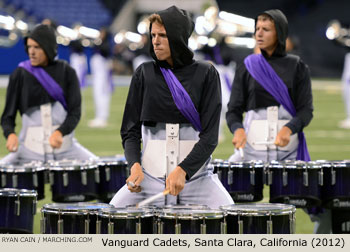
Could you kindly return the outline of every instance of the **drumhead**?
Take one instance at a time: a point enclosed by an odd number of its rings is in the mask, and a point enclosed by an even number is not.
[[[144,207],[140,208],[130,206],[130,207],[119,208],[111,207],[103,209],[102,209],[98,212],[98,216],[103,217],[114,219],[130,219],[137,218],[142,217],[140,218],[146,217],[153,216],[153,209]]]
[[[291,205],[284,204],[264,203],[253,203],[251,204],[237,204],[233,205],[221,206],[220,209],[224,211],[226,213],[232,215],[241,215],[260,216],[281,215],[287,215],[285,214],[295,213],[296,210],[295,206]]]
[[[263,161],[259,160],[250,160],[252,161],[236,162],[230,162],[229,165],[232,168],[263,168],[265,167],[265,163]]]
[[[111,207],[111,205],[103,203],[96,203],[81,202],[77,203],[52,203],[46,204],[42,207],[41,212],[46,213],[53,213],[58,214],[56,213],[65,214],[96,214],[98,210]]]
[[[308,169],[319,168],[321,167],[317,166],[308,165],[308,162],[303,161],[299,160],[287,160],[283,161],[271,161],[268,165],[269,168],[278,168],[283,169],[281,168],[288,169]]]
[[[25,172],[32,173],[45,170],[47,169],[43,164],[42,162],[38,161],[32,161],[32,162],[21,164],[1,164],[0,167],[0,172],[9,173],[14,173]]]
[[[69,170],[67,171],[74,170],[83,170],[96,169],[97,167],[97,165],[92,162],[94,161],[86,160],[63,160],[59,161],[50,161],[48,162],[49,170],[59,171],[62,170]]]
[[[109,166],[114,165],[127,165],[127,162],[124,156],[118,155],[114,156],[112,156],[98,157],[100,158],[96,160],[96,162],[99,166],[103,166],[105,165]]]
[[[158,217],[162,218],[171,219],[191,220],[196,219],[219,219],[223,218],[224,214],[223,211],[216,209],[204,209],[174,208],[164,208],[158,213]]]
[[[22,189],[10,188],[1,188],[0,191],[0,196],[9,197],[19,197],[17,196],[24,197],[37,197],[37,191],[35,190]]]

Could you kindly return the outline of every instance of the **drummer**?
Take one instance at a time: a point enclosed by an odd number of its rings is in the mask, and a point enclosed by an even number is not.
[[[55,32],[51,26],[39,24],[24,40],[29,60],[21,62],[11,75],[7,90],[5,107],[1,119],[1,124],[6,140],[6,147],[10,153],[0,161],[7,163],[25,163],[34,160],[42,161],[66,159],[87,159],[97,157],[78,143],[74,136],[74,131],[80,119],[81,113],[81,95],[77,75],[67,62],[55,59],[57,52],[57,46]],[[17,111],[19,111],[22,118],[22,128],[18,137],[15,131],[15,123]]]
[[[209,63],[193,60],[193,53],[188,46],[188,40],[193,30],[194,25],[188,12],[174,6],[149,16],[150,26],[150,34],[152,42],[150,51],[154,61],[147,62],[140,65],[135,72],[132,79],[125,107],[121,130],[121,136],[126,158],[130,168],[130,175],[127,180],[128,184],[119,190],[110,203],[117,207],[135,204],[155,194],[167,189],[171,194],[157,200],[152,204],[160,206],[167,204],[202,204],[213,208],[234,203],[232,199],[219,180],[210,164],[211,156],[218,142],[218,134],[221,105],[221,97],[219,76],[214,67]],[[141,156],[141,138],[143,147]]]

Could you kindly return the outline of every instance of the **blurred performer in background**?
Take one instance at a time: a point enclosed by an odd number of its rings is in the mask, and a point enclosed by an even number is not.
[[[188,12],[173,6],[150,16],[151,54],[154,61],[141,64],[133,75],[125,108],[121,130],[121,135],[126,158],[130,167],[130,175],[125,186],[117,192],[110,203],[117,207],[135,204],[146,198],[167,189],[171,194],[152,203],[159,206],[166,204],[202,204],[214,208],[224,205],[232,204],[233,200],[221,183],[210,164],[211,155],[218,143],[218,132],[221,107],[221,91],[219,77],[216,70],[211,64],[193,60],[193,53],[188,46],[188,40],[193,30],[194,26]],[[141,138],[143,149],[141,158]]]
[[[343,98],[345,106],[346,117],[343,121],[339,122],[339,127],[341,128],[350,129],[350,52],[345,55],[342,77],[341,82],[342,80],[343,94]]]
[[[41,24],[36,27],[25,40],[26,50],[29,56],[29,60],[21,62],[11,75],[8,86],[7,91],[5,107],[1,119],[1,124],[5,136],[7,140],[6,147],[11,153],[1,160],[4,162],[11,163],[19,162],[22,163],[38,160],[42,161],[66,159],[84,159],[95,158],[94,154],[87,150],[78,143],[74,137],[74,131],[80,119],[81,107],[81,97],[78,79],[74,70],[66,62],[59,60],[54,60],[57,53],[57,47],[55,33],[52,27]],[[17,111],[19,111],[22,118],[22,128],[18,138],[15,132],[15,123]]]
[[[87,58],[84,52],[84,49],[80,39],[76,40],[74,40],[70,42],[70,47],[71,51],[70,58],[70,64],[75,70],[78,77],[80,83],[80,87],[83,88],[87,86],[86,82],[86,78],[88,71],[88,67]]]
[[[95,117],[93,120],[89,121],[88,126],[94,128],[103,128],[107,126],[110,110],[110,104],[111,96],[113,91],[112,76],[112,66],[111,53],[110,36],[108,30],[105,28],[100,28],[100,37],[95,41],[96,45],[94,54],[90,61],[91,72],[92,76],[93,94],[94,101],[95,107]]]
[[[302,131],[304,127],[308,125],[313,116],[313,111],[311,87],[311,82],[308,68],[298,56],[286,54],[286,40],[288,33],[288,22],[284,14],[278,10],[268,10],[256,18],[255,31],[255,37],[257,45],[261,51],[261,54],[253,54],[247,57],[237,69],[231,95],[226,118],[229,128],[234,135],[232,142],[236,149],[242,148],[244,152],[244,160],[261,160],[266,161],[291,159],[310,160],[304,135]],[[236,161],[241,159],[240,152],[236,151],[230,159]],[[244,123],[242,123],[244,111],[246,113]]]

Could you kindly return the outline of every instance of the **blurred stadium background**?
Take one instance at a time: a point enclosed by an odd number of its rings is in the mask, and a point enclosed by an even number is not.
[[[350,22],[349,10],[350,2],[343,0],[267,0],[263,1],[253,0],[118,0],[45,0],[0,0],[0,110],[3,111],[8,76],[15,68],[19,62],[27,58],[24,51],[23,38],[29,30],[46,18],[53,20],[59,28],[59,58],[69,60],[70,49],[68,45],[71,40],[78,37],[85,41],[85,52],[89,59],[92,53],[92,48],[98,29],[107,26],[113,35],[113,66],[116,89],[113,93],[109,125],[102,129],[92,129],[87,126],[88,120],[92,119],[94,114],[92,91],[90,87],[83,89],[83,108],[82,119],[76,130],[76,136],[81,144],[99,156],[108,156],[123,153],[119,131],[130,78],[133,70],[132,61],[143,46],[141,36],[148,24],[143,22],[144,18],[154,12],[174,4],[191,12],[196,23],[196,30],[191,41],[192,48],[196,50],[206,45],[213,46],[224,37],[229,46],[231,59],[238,63],[247,55],[252,52],[252,18],[265,9],[278,8],[285,12],[290,24],[290,33],[294,40],[297,52],[309,66],[313,80],[313,91],[315,112],[313,120],[305,131],[312,160],[349,160],[350,144],[350,130],[337,128],[338,123],[345,115],[342,98],[340,77],[342,72],[344,56],[350,47],[348,40],[349,32],[347,26]],[[225,137],[213,154],[213,158],[226,159],[233,153],[231,141],[232,136],[225,127]],[[312,233],[313,225],[303,210],[297,209],[297,233]],[[46,199],[39,201],[38,210],[43,204],[51,202],[50,188],[46,186]],[[6,155],[5,139],[0,137],[0,157]],[[35,233],[39,233],[40,213],[35,218]],[[265,197],[263,201],[268,202],[268,187],[264,192]],[[21,124],[19,119],[17,125],[17,133]],[[231,21],[232,16],[241,21]],[[227,29],[228,24],[235,29]],[[212,5],[217,9],[209,9]],[[85,26],[85,30],[78,29]],[[338,29],[342,31],[339,36]]]

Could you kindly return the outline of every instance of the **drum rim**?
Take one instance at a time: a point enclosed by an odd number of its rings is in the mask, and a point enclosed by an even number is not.
[[[17,196],[24,197],[37,197],[38,194],[36,190],[25,189],[11,188],[0,188],[0,196],[15,197],[19,197]]]
[[[54,166],[49,166],[48,169],[50,171],[75,171],[88,170],[92,170],[97,169],[98,166],[95,164],[84,164],[86,165],[78,166],[80,165],[70,166],[58,166],[60,165]]]
[[[124,218],[131,219],[149,217],[154,216],[154,211],[152,210],[153,209],[141,207],[143,208],[129,207],[113,207],[112,205],[112,207],[101,209],[98,212],[98,216],[113,219],[120,219]]]
[[[80,202],[76,203],[50,203],[46,204],[41,208],[41,212],[44,213],[53,213],[57,214],[59,213],[63,215],[66,214],[74,214],[79,215],[96,214],[101,209],[110,207],[110,205],[106,203],[95,203],[83,202]],[[96,208],[85,208],[69,209],[63,207],[67,206],[65,207],[70,206],[73,205],[78,205],[82,207],[87,206],[95,206]],[[60,206],[62,208],[56,208],[56,206]],[[99,208],[97,207],[100,206]]]
[[[157,213],[159,214],[157,214],[159,218],[172,219],[188,220],[191,219],[220,219],[224,217],[224,213],[222,210],[218,209],[192,209],[194,210],[188,209],[161,209],[163,210]],[[182,212],[179,211],[182,210]]]
[[[276,203],[253,203],[249,204],[236,204],[232,205],[220,206],[220,209],[226,213],[224,214],[233,215],[241,215],[262,216],[285,215],[293,213],[293,215],[296,211],[296,207],[293,205],[284,204]],[[263,208],[267,206],[272,208],[268,209],[256,209],[259,207]],[[257,208],[255,209],[249,207],[255,207]],[[241,207],[244,209],[239,209],[239,207]],[[259,210],[261,211],[256,211]]]
[[[9,173],[33,173],[41,171],[44,171],[48,169],[44,166],[36,167],[25,167],[15,168],[14,165],[8,165],[11,167],[3,167],[5,166],[0,167],[0,172]]]

